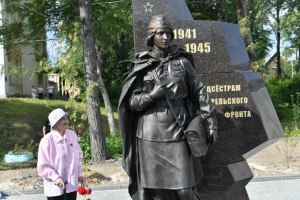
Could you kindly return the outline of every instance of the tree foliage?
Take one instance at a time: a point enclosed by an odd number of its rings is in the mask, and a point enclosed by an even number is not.
[[[265,59],[268,59],[268,55],[272,49],[274,42],[270,36],[275,34],[275,39],[277,60],[280,60],[280,57],[282,49],[281,44],[283,40],[282,35],[283,34],[284,39],[292,45],[285,49],[285,55],[297,54],[298,63],[299,63],[299,9],[300,5],[298,0],[292,0],[288,1],[282,0],[231,0],[227,1],[215,0],[186,0],[187,3],[195,19],[204,20],[210,20],[223,21],[233,23],[238,23],[240,26],[242,35],[245,39],[245,43],[248,49],[248,52],[252,51],[255,52],[255,60],[249,52],[249,55],[254,69],[264,68]],[[280,76],[282,72],[282,67],[280,62],[277,62],[277,74]],[[296,64],[295,68],[299,71],[300,64]],[[246,37],[250,33],[252,40]]]
[[[210,1],[206,0],[197,0],[199,1],[191,0],[186,0],[186,2],[195,20],[208,20],[221,21],[233,23],[237,23],[238,21],[236,14],[235,7],[235,0],[231,1],[213,0]]]
[[[57,63],[52,63],[61,69],[66,78],[72,82],[78,80],[77,84],[81,89],[84,78],[79,78],[80,71],[80,65],[83,64],[83,57],[80,58],[80,46],[82,43],[82,39],[80,35],[80,30],[78,10],[76,1],[64,0],[36,0],[24,1],[21,5],[19,0],[11,0],[6,2],[6,9],[4,12],[13,16],[11,21],[4,21],[0,29],[0,34],[2,37],[2,41],[6,49],[10,49],[17,44],[34,47],[36,54],[47,51],[41,51],[41,46],[46,44],[46,32],[51,32],[54,36],[54,38],[58,44],[64,44],[59,52],[64,57]],[[97,46],[102,48],[99,49],[103,60],[102,72],[104,81],[108,88],[111,97],[116,98],[120,92],[120,86],[124,77],[124,73],[127,71],[128,59],[133,53],[133,42],[132,19],[131,0],[116,1],[95,0],[91,2],[92,6],[93,25]],[[44,67],[47,55],[39,55],[39,61],[44,60],[39,67]],[[45,71],[52,70],[46,67]],[[68,63],[62,60],[68,59]],[[73,64],[75,69],[71,69]],[[78,48],[79,52],[74,51]],[[113,72],[114,76],[110,76]],[[75,78],[70,78],[74,75]]]
[[[92,5],[93,17],[94,21],[93,25],[95,32],[96,44],[100,52],[102,60],[102,73],[104,82],[109,92],[110,98],[117,98],[120,93],[120,87],[127,69],[130,60],[129,59],[133,53],[133,41],[132,20],[131,1],[127,0],[115,2],[109,2],[102,0],[97,0]],[[82,39],[79,32],[78,22],[75,21],[72,25],[69,22],[67,26],[63,25],[59,26],[59,33],[58,37],[65,42],[60,51],[61,58],[57,64],[64,71],[66,71],[65,75],[73,76],[68,69],[72,68],[72,65],[76,65],[76,71],[81,71],[82,75],[84,69],[79,66],[84,64],[82,54],[80,54],[82,43]],[[77,80],[79,86],[82,85],[83,79],[75,76],[75,80]],[[110,75],[114,73],[114,77]]]
[[[69,38],[62,41],[64,41],[64,45],[58,48],[57,51],[60,55],[58,59],[56,64],[60,69],[60,74],[64,79],[68,80],[70,84],[75,85],[79,88],[81,92],[83,92],[85,87],[84,72],[83,50],[81,37],[82,36],[78,35],[78,31],[74,31],[73,34],[69,34],[67,38]],[[79,24],[78,26],[77,30],[78,28],[79,30]]]
[[[296,74],[291,80],[290,78],[274,77],[266,81],[266,85],[268,89],[270,95],[278,116],[280,120],[284,126],[289,126],[290,130],[294,130],[295,128],[299,127],[300,123],[299,117],[300,105],[300,74]]]
[[[119,2],[114,3],[112,2],[108,4],[106,0],[102,0],[99,4],[93,6],[93,11],[95,16],[99,17],[99,19],[102,23],[101,24],[97,22],[94,25],[96,31],[95,36],[97,43],[101,48],[99,48],[103,61],[103,69],[102,71],[105,83],[109,89],[110,95],[113,99],[119,97],[122,82],[127,71],[127,66],[130,62],[129,58],[130,58],[133,53],[133,38],[132,17],[131,0],[126,0]]]
[[[240,25],[242,35],[245,39],[245,44],[249,52],[253,51],[256,55],[254,56],[249,53],[252,62],[258,61],[263,58],[267,55],[268,51],[272,45],[269,39],[270,31],[265,30],[263,26],[266,22],[263,13],[258,12],[262,5],[258,3],[258,0],[252,0],[244,1],[238,0],[222,1],[218,0],[206,1],[199,1],[187,0],[186,2],[190,9],[194,18],[200,20],[208,20],[221,21],[238,24]],[[250,40],[247,40],[247,35],[251,36]],[[254,64],[262,63],[258,62]]]
[[[300,9],[299,11],[300,5],[299,6],[298,4],[297,9],[290,11],[291,15],[283,15],[284,21],[286,17],[287,24],[286,27],[283,31],[283,35],[284,41],[287,41],[290,45],[285,48],[284,51],[284,55],[288,58],[295,57],[296,61],[292,64],[293,70],[294,68],[297,74],[300,70]]]
[[[0,34],[2,37],[2,42],[6,49],[12,49],[17,44],[24,46],[30,46],[34,48],[34,54],[36,58],[41,64],[37,71],[56,71],[59,67],[62,77],[68,80],[71,84],[75,84],[83,90],[87,91],[88,102],[88,116],[94,120],[90,121],[90,126],[96,125],[90,129],[91,143],[101,148],[105,148],[105,141],[98,136],[102,135],[99,124],[101,121],[97,113],[99,113],[99,90],[105,94],[105,102],[109,101],[105,86],[102,82],[102,74],[106,77],[105,81],[109,84],[115,96],[119,89],[126,64],[123,60],[127,59],[128,55],[132,48],[132,30],[128,31],[131,27],[131,1],[129,0],[107,2],[103,0],[86,1],[64,0],[30,0],[24,1],[14,0],[6,1],[6,10],[4,10],[7,17],[0,28]],[[46,36],[47,31],[52,33],[59,44],[61,44],[60,57],[55,67],[49,68],[49,61],[47,65],[47,55],[43,53],[45,52]],[[89,31],[81,33],[83,26],[89,29]],[[114,74],[114,78],[108,78],[108,74]],[[91,37],[85,37],[91,33],[95,34]],[[99,139],[101,144],[95,144]],[[90,11],[84,13],[82,9]],[[98,90],[97,87],[98,81],[100,81]],[[94,160],[100,161],[95,156]],[[103,154],[103,158],[107,157]]]

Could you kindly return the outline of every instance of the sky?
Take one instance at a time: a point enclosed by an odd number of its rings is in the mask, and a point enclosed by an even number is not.
[[[53,65],[56,62],[58,58],[57,50],[58,45],[59,46],[55,37],[53,33],[54,32],[47,32],[47,50],[49,58],[49,59]]]

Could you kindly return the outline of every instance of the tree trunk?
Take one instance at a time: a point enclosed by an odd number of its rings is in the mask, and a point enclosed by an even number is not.
[[[116,123],[114,119],[114,116],[112,107],[107,90],[103,81],[102,76],[101,70],[102,62],[101,55],[98,49],[96,48],[97,55],[98,61],[98,66],[97,70],[98,78],[98,85],[100,89],[100,91],[102,95],[105,106],[107,112],[107,116],[110,132],[111,135],[116,133],[117,128]]]
[[[298,46],[298,55],[296,69],[296,73],[299,73],[300,67],[300,46]],[[296,57],[297,57],[297,56],[296,55]]]
[[[280,77],[282,73],[281,66],[280,57],[281,59],[280,53],[281,55],[280,48],[280,39],[281,37],[280,30],[277,30],[280,28],[277,28],[276,39],[277,40],[276,49],[277,54],[276,55],[276,60],[277,72],[277,76],[279,76]]]
[[[222,0],[217,0],[216,3],[216,7],[218,19],[220,21],[226,22],[228,21],[225,15],[224,14],[223,7],[224,1]]]
[[[249,15],[245,5],[245,1],[243,0],[238,0],[236,6],[237,15],[238,21],[242,20],[243,18],[247,18],[249,19]],[[250,29],[249,30],[247,34],[244,38],[245,43],[246,47],[247,47],[252,44],[253,44],[253,39],[251,33],[251,31],[250,22],[248,21],[247,25],[246,23],[246,28]],[[251,62],[253,62],[257,60],[257,56],[254,50],[252,49],[248,49],[248,54]]]
[[[281,58],[280,45],[281,35],[280,18],[280,12],[279,14],[280,9],[278,1],[277,0],[276,15],[276,21],[277,25],[276,32],[276,43],[277,43],[276,47],[276,51],[277,55],[276,54],[277,62],[276,60],[277,68],[277,76],[279,76],[280,77],[282,73],[281,67],[280,56]]]
[[[83,45],[84,52],[85,70],[85,75],[87,91],[87,108],[88,114],[89,130],[91,146],[92,155],[91,156],[93,162],[98,162],[106,160],[108,158],[108,154],[106,150],[106,145],[104,135],[102,131],[101,124],[100,101],[100,97],[99,90],[97,86],[97,57],[95,45],[95,40],[93,31],[91,23],[92,19],[91,14],[91,0],[79,0],[79,7],[81,23],[82,27]]]

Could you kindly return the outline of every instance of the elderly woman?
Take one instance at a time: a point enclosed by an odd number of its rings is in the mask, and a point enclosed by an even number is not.
[[[82,162],[83,154],[77,139],[76,133],[69,129],[68,113],[59,108],[52,111],[48,116],[51,127],[51,132],[46,135],[42,139],[39,146],[37,167],[39,176],[43,177],[44,185],[44,193],[48,200],[61,200],[59,199],[75,200],[77,196],[77,191],[76,191],[79,180],[83,180],[82,169]]]

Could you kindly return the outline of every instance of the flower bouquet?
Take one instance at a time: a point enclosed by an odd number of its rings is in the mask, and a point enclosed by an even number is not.
[[[78,191],[79,195],[85,195],[83,196],[90,195],[92,193],[92,189],[88,187],[88,185],[82,180],[81,179],[80,184],[77,188],[77,193]],[[86,198],[88,199],[84,199],[87,200],[91,200],[91,198]]]

